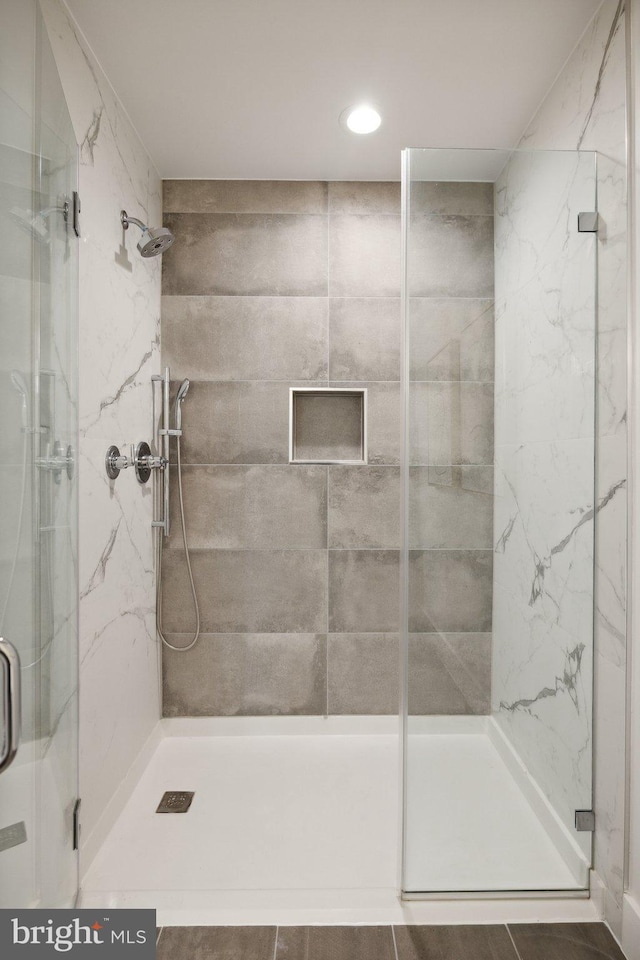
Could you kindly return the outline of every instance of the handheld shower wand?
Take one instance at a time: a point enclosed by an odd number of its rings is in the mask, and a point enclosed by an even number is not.
[[[176,430],[182,430],[182,404],[188,392],[190,385],[189,379],[184,379],[179,388],[174,403],[174,422]]]

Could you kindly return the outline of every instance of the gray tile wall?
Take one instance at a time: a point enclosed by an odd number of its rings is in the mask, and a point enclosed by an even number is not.
[[[400,421],[400,186],[396,183],[343,183],[215,181],[165,181],[164,221],[176,235],[175,247],[163,258],[162,350],[175,380],[190,377],[193,386],[183,407],[183,474],[188,533],[203,625],[202,641],[187,655],[164,650],[164,712],[166,716],[255,714],[394,713],[398,708]],[[493,322],[486,265],[492,262],[491,226],[482,185],[449,185],[430,201],[439,214],[420,223],[420,246],[443,251],[449,272],[421,276],[413,330],[417,417],[426,425],[416,432],[411,501],[421,527],[412,544],[412,583],[425,582],[440,555],[443,571],[414,613],[415,712],[486,712],[489,699],[491,537]],[[369,463],[365,466],[288,465],[288,398],[290,386],[368,387]],[[193,615],[177,516],[177,490],[173,483],[173,532],[164,554],[164,624],[176,643],[188,641]],[[450,258],[457,256],[466,287],[453,297]],[[449,430],[454,416],[460,420],[455,437]]]
[[[494,310],[493,295],[493,186],[479,183],[424,183],[412,185],[412,215],[410,225],[410,421],[409,530],[410,563],[409,576],[409,709],[411,713],[482,714],[490,712],[491,619],[492,615]]]

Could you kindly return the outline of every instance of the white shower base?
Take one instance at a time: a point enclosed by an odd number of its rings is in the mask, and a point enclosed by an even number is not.
[[[397,895],[399,759],[397,718],[237,718],[161,721],[162,737],[127,802],[82,881],[81,906],[156,907],[159,924],[245,924],[501,922],[535,920],[594,920],[598,911],[590,900],[443,900],[401,903]],[[459,877],[453,889],[507,885],[559,889],[575,886],[573,878],[485,732],[483,718],[455,719],[449,734],[439,718],[433,732],[411,738],[420,753],[421,778],[411,787],[424,793],[424,813],[413,836],[409,875],[435,887]],[[165,790],[195,790],[194,801],[188,814],[159,815],[154,812]],[[473,818],[451,817],[452,809],[466,810],[472,803]]]

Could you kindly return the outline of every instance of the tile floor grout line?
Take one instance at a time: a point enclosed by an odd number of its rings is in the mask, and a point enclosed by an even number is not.
[[[278,945],[279,927],[280,926],[276,925],[275,932],[274,947],[273,956],[272,960],[276,960],[277,954]]]
[[[516,956],[517,960],[522,960],[520,953],[517,947],[510,929],[509,925],[505,923],[505,926],[513,946]]]
[[[394,924],[391,924],[391,929],[395,960],[399,960],[397,946],[395,931],[395,927]]]

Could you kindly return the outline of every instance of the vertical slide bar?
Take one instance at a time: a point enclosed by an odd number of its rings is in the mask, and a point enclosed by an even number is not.
[[[169,463],[170,451],[170,369],[167,365],[164,372],[163,391],[163,454],[167,462],[163,472],[164,526],[164,535],[168,537],[170,532],[170,509],[169,505],[170,491],[170,467]]]

